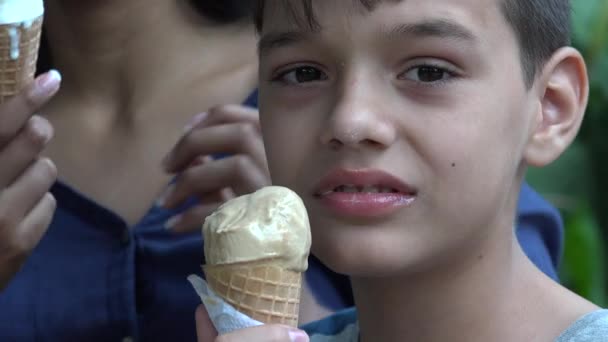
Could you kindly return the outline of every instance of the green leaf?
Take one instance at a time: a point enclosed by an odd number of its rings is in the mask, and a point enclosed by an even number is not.
[[[565,216],[565,235],[566,239],[564,256],[560,270],[560,275],[565,285],[580,295],[601,306],[606,305],[606,284],[605,263],[604,259],[605,253],[605,248],[601,238],[600,229],[594,216],[593,212],[587,203],[582,202],[575,211],[570,213]]]
[[[593,197],[595,190],[595,185],[592,166],[587,145],[579,141],[575,141],[563,154],[560,158],[548,166],[541,168],[529,168],[526,178],[528,183],[554,205],[560,209],[564,210],[573,209],[580,200]]]
[[[594,23],[598,16],[598,12],[604,2],[603,0],[572,0],[573,15],[572,19],[573,37],[574,44],[584,51],[588,48],[593,38],[594,34],[590,32],[590,23]]]
[[[590,100],[594,102],[599,102],[608,105],[608,51],[602,54],[600,58],[595,60],[595,63],[589,67],[590,78],[590,82],[593,92],[590,94],[591,96]],[[608,49],[608,40],[606,43],[607,51]],[[603,108],[606,110],[606,107]]]

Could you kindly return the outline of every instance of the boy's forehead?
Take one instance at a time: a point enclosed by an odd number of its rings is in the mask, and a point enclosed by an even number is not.
[[[384,26],[390,23],[406,23],[411,22],[441,20],[459,24],[480,35],[489,30],[503,28],[507,25],[501,13],[500,6],[500,0],[384,0],[371,1],[351,0],[310,0],[311,7],[306,6],[306,0],[271,0],[266,2],[264,17],[263,33],[269,31],[320,31],[341,26],[347,29],[359,24]],[[370,3],[374,6],[365,6]]]

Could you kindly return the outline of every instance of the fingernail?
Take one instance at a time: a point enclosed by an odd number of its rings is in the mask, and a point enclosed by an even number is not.
[[[43,139],[44,144],[48,143],[50,140],[52,136],[52,129],[48,123],[43,119],[42,118],[37,116],[33,116],[32,118],[31,116],[30,122],[31,126],[35,133]]]
[[[173,194],[175,187],[175,186],[176,185],[172,184],[168,186],[164,192],[159,198],[157,201],[157,206],[160,207],[164,207],[166,204],[168,198]]]
[[[175,151],[175,147],[171,149],[163,159],[162,161],[162,165],[165,167],[166,171],[169,171],[169,167],[174,157]]]
[[[195,158],[194,159],[190,165],[190,167],[193,167],[205,164],[207,162],[203,156],[199,156]]]
[[[208,113],[204,112],[205,113],[200,113],[194,116],[188,124],[184,127],[183,132],[186,133],[190,131],[200,123],[205,120],[208,115]]]
[[[308,337],[305,332],[304,332],[300,330],[291,330],[287,333],[289,333],[290,340],[293,342],[306,342],[309,340]]]
[[[226,202],[231,199],[235,198],[236,196],[235,191],[230,188],[224,188],[220,191],[222,202]]]
[[[45,74],[38,79],[36,84],[34,88],[34,92],[33,95],[37,97],[42,97],[54,91],[58,88],[62,78],[60,73],[55,70],[51,70]]]
[[[193,162],[193,166],[203,165],[204,164],[209,162],[211,158],[208,156],[197,156]]]
[[[165,230],[172,230],[179,222],[182,218],[182,215],[179,215],[179,214],[172,217],[168,220],[166,222],[164,226]]]
[[[170,152],[164,157],[162,161],[162,165],[167,166],[172,156],[172,151]]]

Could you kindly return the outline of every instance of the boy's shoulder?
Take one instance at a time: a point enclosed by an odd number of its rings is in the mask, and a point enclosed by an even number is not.
[[[357,321],[357,313],[355,308],[350,308],[337,313],[324,319],[307,324],[301,327],[310,337],[310,342],[354,342],[358,341],[359,329]]]
[[[359,330],[356,309],[352,308],[337,313],[324,319],[310,323],[301,327],[310,337],[310,342],[354,342],[358,341]],[[574,323],[561,335],[554,342],[603,342],[608,341],[608,309],[602,309],[590,313],[582,317]]]
[[[555,342],[591,342],[608,341],[608,309],[602,309],[590,313],[582,317],[570,326]]]

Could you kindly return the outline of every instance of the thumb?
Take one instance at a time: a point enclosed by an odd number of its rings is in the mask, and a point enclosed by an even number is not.
[[[197,342],[214,342],[218,334],[204,306],[199,304],[195,314],[197,337]]]

